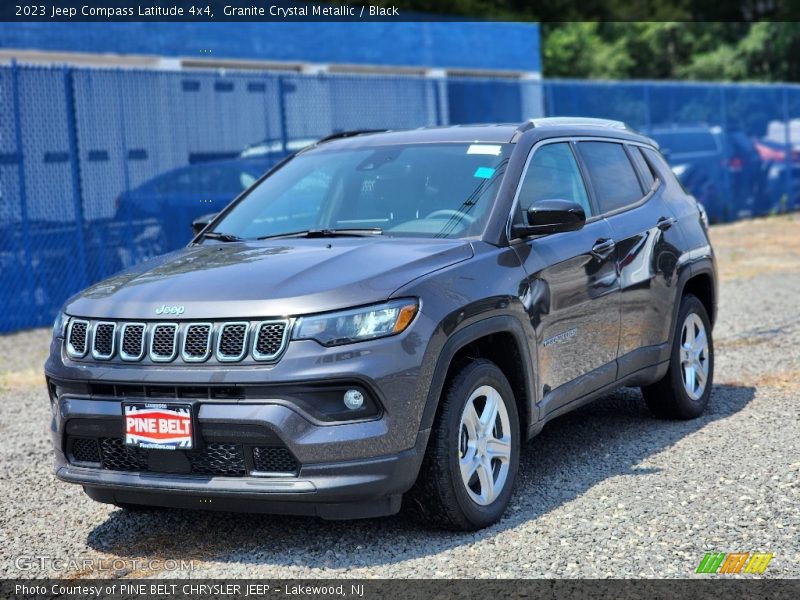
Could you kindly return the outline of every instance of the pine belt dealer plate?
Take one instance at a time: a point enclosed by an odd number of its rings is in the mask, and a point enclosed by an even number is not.
[[[170,450],[187,450],[193,447],[193,430],[191,406],[186,404],[140,403],[123,403],[123,414],[125,429],[125,445],[147,449]]]

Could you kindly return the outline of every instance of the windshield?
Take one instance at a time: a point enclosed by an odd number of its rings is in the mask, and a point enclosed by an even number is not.
[[[377,229],[390,236],[467,237],[481,233],[510,152],[510,145],[494,144],[442,143],[386,146],[340,150],[322,148],[296,156],[269,177],[248,191],[246,195],[213,229],[246,240],[322,229],[337,230]]]

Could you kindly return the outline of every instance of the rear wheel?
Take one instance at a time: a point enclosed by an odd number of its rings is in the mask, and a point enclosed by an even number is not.
[[[713,343],[710,322],[706,309],[700,300],[693,295],[689,294],[682,298],[675,330],[669,368],[662,380],[641,389],[649,409],[656,415],[663,418],[690,419],[700,416],[705,410],[709,400],[713,381],[714,363]]]
[[[452,380],[441,401],[439,411],[417,484],[411,494],[413,500],[420,513],[431,524],[459,530],[476,530],[498,521],[506,508],[511,495],[519,461],[520,436],[518,416],[513,392],[504,374],[493,362],[477,358],[464,366]]]

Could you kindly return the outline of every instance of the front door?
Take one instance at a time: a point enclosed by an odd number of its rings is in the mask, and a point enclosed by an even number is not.
[[[526,168],[518,194],[518,212],[514,218],[521,219],[531,204],[548,199],[564,199],[579,202],[584,208],[588,221],[581,230],[534,237],[514,245],[528,277],[521,295],[536,335],[538,350],[538,369],[543,415],[552,412],[580,397],[614,381],[616,377],[616,360],[620,329],[619,282],[616,267],[616,253],[610,225],[604,219],[596,217],[571,145],[567,142],[551,142],[535,148]]]

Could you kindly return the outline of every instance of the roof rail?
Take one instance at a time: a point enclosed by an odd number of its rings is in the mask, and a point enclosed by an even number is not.
[[[364,129],[362,130],[352,130],[335,132],[316,141],[314,145],[316,145],[334,140],[347,138],[365,134],[386,132],[389,129]]]
[[[515,139],[528,130],[539,127],[580,126],[585,126],[602,127],[628,131],[632,131],[624,122],[616,120],[584,117],[548,117],[531,119],[519,125],[515,133]]]

